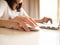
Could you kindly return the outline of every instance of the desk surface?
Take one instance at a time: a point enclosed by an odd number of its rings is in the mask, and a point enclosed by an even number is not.
[[[40,29],[40,31],[33,31],[27,32],[14,30],[12,29],[0,28],[0,45],[58,45],[59,39],[59,34],[60,30],[52,30],[44,29]],[[47,44],[47,42],[48,42],[48,43]],[[52,44],[52,42],[53,42],[53,43]]]
[[[12,35],[18,34],[22,35],[20,34],[25,34],[29,33],[29,34],[33,32],[36,33],[38,31],[32,31],[28,32],[15,30],[13,29],[1,28],[0,29],[0,34]]]

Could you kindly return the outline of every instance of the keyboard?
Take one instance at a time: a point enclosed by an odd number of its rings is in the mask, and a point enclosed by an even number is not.
[[[40,28],[45,29],[57,30],[59,29],[59,25],[57,24],[45,24],[37,23],[37,24]]]

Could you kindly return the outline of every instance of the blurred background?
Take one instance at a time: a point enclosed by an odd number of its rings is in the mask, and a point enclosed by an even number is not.
[[[38,18],[39,16],[39,0],[23,0],[24,4],[23,2],[23,7],[28,14],[32,17],[34,18]]]
[[[23,0],[24,4],[23,2],[23,7],[29,15],[30,16],[33,18],[38,19],[40,19],[44,17],[48,17],[53,19],[54,23],[59,22],[60,18],[60,0]]]

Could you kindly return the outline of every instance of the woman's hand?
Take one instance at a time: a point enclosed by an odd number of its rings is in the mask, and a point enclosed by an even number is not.
[[[27,24],[30,25],[32,28],[35,28],[37,26],[36,21],[33,19],[29,17],[17,16],[17,17],[15,17],[14,19],[11,19],[12,22],[16,22],[16,23],[12,24],[12,26],[11,27],[16,28],[20,30],[20,29],[24,29],[25,31],[30,31],[30,29],[28,28]],[[37,21],[40,21],[42,23],[44,22],[47,23],[49,21],[52,23],[52,19],[51,18],[44,17],[43,19]],[[16,24],[16,23],[18,23]],[[16,26],[17,25],[17,26]]]
[[[52,19],[50,18],[45,17],[41,20],[43,20],[43,22],[47,23],[49,20],[52,25]]]
[[[38,23],[48,23],[49,20],[52,25],[52,19],[50,18],[44,17],[44,18],[36,20],[34,20]]]
[[[7,23],[4,27],[11,29],[18,29],[16,30],[22,31],[23,30],[19,25],[17,22],[14,22],[8,21],[8,23],[6,22]]]
[[[30,31],[30,30],[27,25],[27,24],[31,26],[33,28],[35,28],[37,25],[35,21],[31,18],[27,17],[25,17],[19,16],[21,17],[18,16],[13,19],[12,20],[13,22],[17,22],[21,28],[22,27],[25,31]]]

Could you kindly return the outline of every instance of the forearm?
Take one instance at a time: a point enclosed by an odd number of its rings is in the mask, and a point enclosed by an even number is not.
[[[42,23],[44,21],[41,19],[36,19],[34,20],[38,23]]]
[[[49,20],[52,25],[52,19],[50,18],[43,18],[45,19],[40,19],[34,20],[38,23],[48,23]]]
[[[11,21],[9,20],[0,20],[0,27],[4,27],[10,25],[11,23]]]

